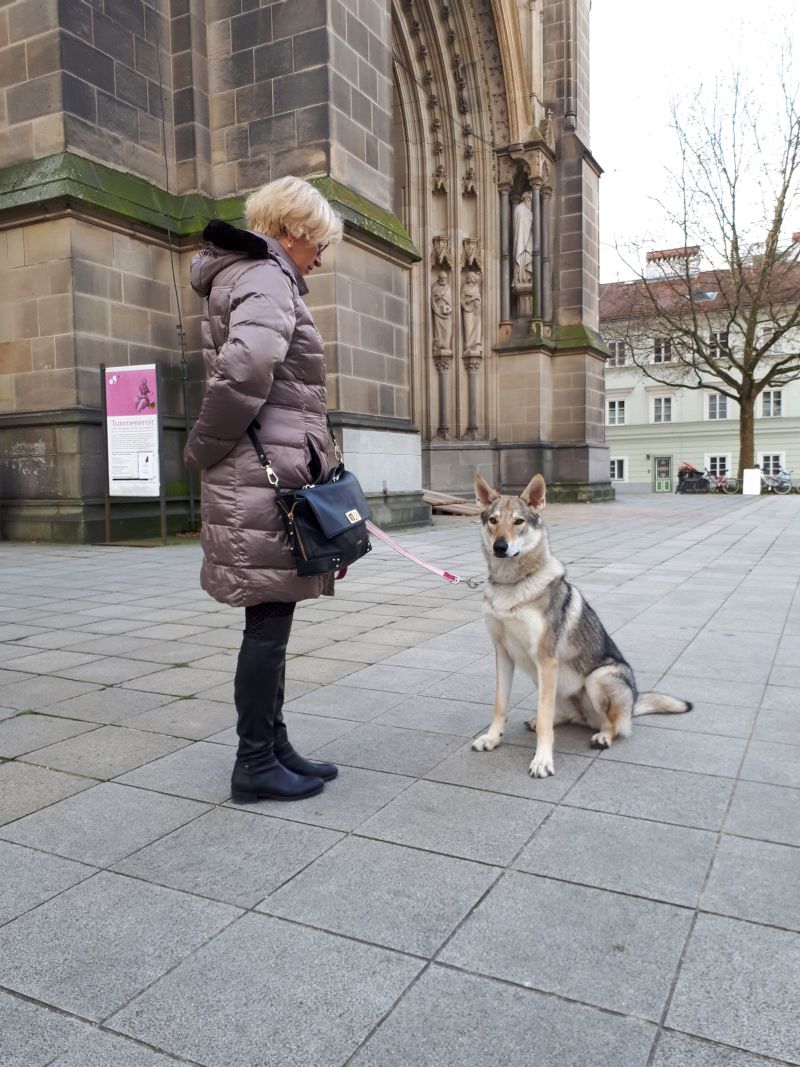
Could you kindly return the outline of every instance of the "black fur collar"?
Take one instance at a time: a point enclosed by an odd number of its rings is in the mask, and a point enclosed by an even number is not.
[[[222,220],[210,220],[203,232],[203,239],[224,251],[241,253],[250,258],[264,258],[271,254],[266,240],[251,231],[240,229]]]

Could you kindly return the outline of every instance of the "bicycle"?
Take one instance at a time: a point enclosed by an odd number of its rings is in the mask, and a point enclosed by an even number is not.
[[[780,467],[777,474],[767,474],[762,470],[760,470],[762,488],[765,488],[767,492],[773,492],[779,495],[787,495],[793,490],[793,484],[791,478],[791,471],[787,471]]]
[[[724,472],[715,474],[706,469],[703,476],[708,480],[710,492],[711,490],[728,494],[733,494],[738,492],[739,488],[739,482],[737,478]]]

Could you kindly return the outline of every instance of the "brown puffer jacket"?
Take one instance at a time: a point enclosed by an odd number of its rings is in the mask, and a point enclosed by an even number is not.
[[[333,576],[298,577],[274,497],[246,430],[255,418],[259,424],[258,436],[283,488],[296,488],[329,471],[323,342],[301,297],[308,291],[301,273],[276,240],[217,221],[210,223],[202,235],[210,245],[192,259],[191,287],[204,299],[201,335],[208,382],[200,413],[187,442],[183,457],[190,468],[202,471],[201,503],[203,560],[200,585],[218,601],[240,607],[275,601],[294,602],[333,593]]]

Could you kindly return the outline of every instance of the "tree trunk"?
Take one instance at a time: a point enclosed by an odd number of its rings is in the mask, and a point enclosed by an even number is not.
[[[738,477],[741,485],[743,478],[743,469],[753,468],[755,464],[754,441],[754,414],[755,398],[749,393],[740,395],[739,434],[739,456]]]

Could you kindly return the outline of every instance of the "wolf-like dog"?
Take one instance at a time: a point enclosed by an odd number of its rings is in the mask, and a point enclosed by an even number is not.
[[[554,775],[553,748],[555,726],[566,722],[581,723],[596,731],[590,740],[593,747],[607,749],[616,737],[630,735],[633,716],[651,713],[682,713],[691,710],[692,703],[655,692],[638,693],[634,673],[588,603],[565,576],[565,568],[550,552],[547,532],[540,516],[547,495],[544,478],[537,473],[519,497],[499,494],[479,474],[475,480],[476,499],[482,510],[482,545],[488,566],[488,580],[484,600],[484,613],[496,655],[496,696],[492,721],[487,732],[473,741],[472,748],[479,752],[495,749],[502,738],[515,665],[526,671],[538,687],[538,711],[527,724],[537,735],[536,752],[528,770],[536,778]]]

